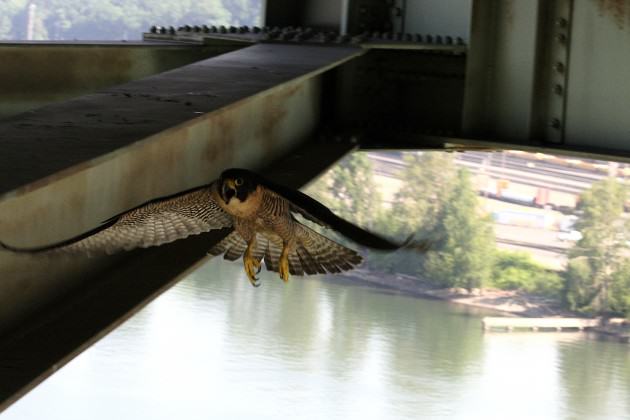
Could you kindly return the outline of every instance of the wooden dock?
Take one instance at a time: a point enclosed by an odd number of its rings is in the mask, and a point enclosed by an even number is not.
[[[581,331],[599,326],[600,322],[598,319],[549,317],[545,318],[502,317],[484,317],[482,321],[482,326],[484,331],[505,331],[510,332],[519,330],[522,331]]]

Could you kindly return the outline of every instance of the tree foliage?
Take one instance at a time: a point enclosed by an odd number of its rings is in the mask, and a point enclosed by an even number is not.
[[[374,271],[411,274],[442,287],[461,287],[469,289],[490,286],[506,290],[519,290],[565,301],[571,309],[588,312],[630,314],[630,250],[628,246],[628,221],[623,212],[627,194],[625,186],[612,178],[597,182],[580,197],[581,216],[575,226],[584,235],[571,251],[567,269],[562,274],[552,271],[535,262],[528,253],[497,251],[491,222],[480,210],[477,196],[466,169],[458,170],[448,153],[410,153],[403,155],[404,167],[400,174],[402,184],[389,209],[384,206],[374,179],[374,165],[366,153],[353,153],[307,189],[308,193],[328,206],[337,214],[373,231],[402,240],[410,233],[432,240],[432,249],[424,258],[414,251],[401,251],[383,254],[370,251],[366,266]]]
[[[449,287],[463,287],[469,290],[487,285],[489,281],[492,270],[495,245],[491,221],[479,213],[478,198],[472,187],[469,174],[463,169],[458,171],[455,183],[447,197],[446,203],[436,218],[434,233],[441,236],[434,251],[429,252],[424,267],[426,276],[440,284]]]
[[[0,39],[25,39],[29,6],[34,4],[33,38],[37,40],[66,40],[70,39],[101,40],[139,39],[142,32],[147,31],[151,25],[169,25],[178,26],[186,24],[191,25],[213,24],[222,25],[251,25],[260,23],[261,5],[260,0],[164,0],[160,1],[154,0],[2,0],[0,4]]]
[[[429,234],[434,225],[434,222],[442,211],[447,202],[450,192],[454,185],[457,171],[452,154],[442,153],[405,153],[403,157],[404,168],[400,176],[403,181],[402,187],[396,194],[392,203],[391,220],[399,230],[410,230],[421,236]]]
[[[533,260],[530,254],[523,252],[497,251],[495,255],[495,262],[492,273],[490,285],[497,288],[505,290],[521,290],[526,292],[561,299],[564,288],[564,282],[562,277],[557,273],[544,267]]]
[[[373,164],[366,153],[357,152],[350,155],[337,164],[315,183],[307,189],[308,193],[326,205],[336,214],[365,228],[372,228],[375,221],[380,211],[382,199],[380,194],[375,185]]]
[[[630,274],[628,259],[628,236],[627,221],[623,216],[624,203],[627,196],[626,187],[613,178],[608,178],[595,183],[580,196],[580,208],[582,215],[575,227],[582,232],[582,238],[570,252],[570,261],[566,272],[567,286],[567,301],[572,309],[588,312],[618,312],[630,291],[625,285]]]

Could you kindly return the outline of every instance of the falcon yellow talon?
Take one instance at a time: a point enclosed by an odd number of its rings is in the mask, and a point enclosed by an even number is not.
[[[289,278],[289,263],[288,258],[282,258],[280,259],[279,268],[279,273],[280,277],[285,283],[288,282]]]
[[[252,286],[256,287],[260,286],[259,279],[255,276],[261,271],[261,263],[252,257],[246,255],[243,257],[245,270],[249,280]]]

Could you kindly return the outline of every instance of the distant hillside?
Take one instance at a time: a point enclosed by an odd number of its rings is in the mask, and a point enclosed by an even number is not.
[[[0,0],[0,40],[131,40],[140,39],[142,32],[147,31],[151,25],[175,26],[204,24],[241,25],[259,25],[261,20],[261,0],[162,0],[158,1],[136,0]]]

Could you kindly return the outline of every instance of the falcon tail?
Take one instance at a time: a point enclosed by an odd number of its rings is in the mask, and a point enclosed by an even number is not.
[[[299,243],[289,254],[289,264],[290,274],[297,276],[332,273],[337,273],[354,269],[362,262],[362,258],[357,252],[329,239],[305,226],[301,226],[301,236],[304,240]],[[268,271],[279,272],[279,261],[283,246],[282,240],[278,238],[271,239],[259,233],[256,238],[256,247],[252,255],[258,262],[263,261]],[[237,232],[233,232],[209,250],[209,254],[217,256],[223,254],[224,259],[234,261],[242,257],[248,245]]]

